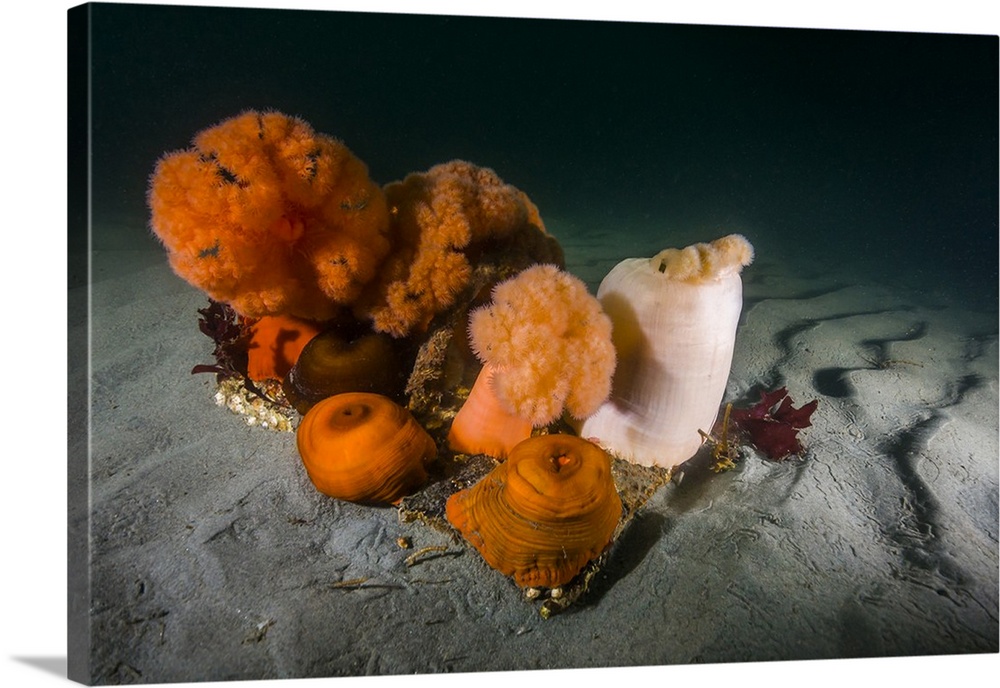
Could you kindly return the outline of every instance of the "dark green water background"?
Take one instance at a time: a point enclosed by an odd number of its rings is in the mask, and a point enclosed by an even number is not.
[[[93,4],[91,69],[94,248],[146,247],[153,244],[144,228],[146,180],[161,153],[187,146],[195,132],[249,108],[275,109],[304,118],[317,130],[341,138],[368,165],[373,179],[385,183],[457,157],[488,167],[530,195],[558,239],[574,243],[573,231],[591,235],[609,261],[737,230],[749,236],[761,255],[780,255],[798,269],[852,267],[886,280],[957,291],[995,311],[998,279],[997,37],[850,31],[375,14],[311,11]]]

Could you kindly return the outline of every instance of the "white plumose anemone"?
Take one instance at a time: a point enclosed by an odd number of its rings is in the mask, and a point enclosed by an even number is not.
[[[681,249],[667,249],[650,258],[626,259],[613,268],[602,282],[596,295],[613,323],[613,340],[618,357],[611,395],[598,411],[583,422],[578,430],[583,437],[597,439],[609,452],[639,464],[672,467],[694,456],[702,441],[699,429],[710,433],[724,396],[734,350],[737,325],[742,307],[741,269],[753,260],[753,248],[742,235],[732,234],[706,244],[700,243]]]

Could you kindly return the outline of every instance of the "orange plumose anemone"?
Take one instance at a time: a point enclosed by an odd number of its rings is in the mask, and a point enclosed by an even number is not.
[[[581,280],[552,265],[536,265],[493,288],[492,302],[470,314],[469,331],[471,347],[484,366],[469,396],[452,423],[448,439],[451,449],[465,453],[486,453],[502,459],[513,446],[531,434],[531,428],[550,424],[566,413],[581,420],[594,412],[609,396],[616,359],[611,337],[612,323]]]
[[[277,112],[248,111],[196,134],[192,147],[165,155],[156,165],[148,193],[152,230],[166,248],[174,272],[215,300],[228,303],[242,316],[288,315],[324,321],[358,298],[364,286],[376,277],[379,266],[391,248],[388,209],[382,189],[369,178],[366,166],[339,140],[317,133],[303,120]]]
[[[520,260],[519,254],[526,253],[536,257],[525,264],[542,260],[562,261],[562,254],[557,242],[547,235],[537,208],[524,193],[501,180],[494,171],[459,159],[435,166],[426,172],[409,174],[404,180],[386,185],[384,189],[392,213],[392,231],[396,245],[382,267],[379,275],[355,308],[356,315],[372,320],[375,330],[399,337],[424,330],[436,314],[453,305],[459,293],[465,288],[482,253],[492,247],[505,244],[504,259],[508,261]]]

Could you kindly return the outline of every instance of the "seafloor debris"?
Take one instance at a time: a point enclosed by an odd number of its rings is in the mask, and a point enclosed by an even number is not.
[[[893,359],[881,357],[871,357],[862,355],[861,358],[872,366],[873,369],[882,370],[897,368],[904,365],[919,367],[924,367],[922,363],[915,361],[904,359]]]
[[[294,431],[300,417],[294,410],[252,392],[245,383],[245,379],[241,374],[218,378],[218,387],[214,398],[217,405],[227,407],[234,413],[243,417],[248,425],[261,427],[267,429],[285,432]],[[280,386],[275,388],[264,385],[280,399]]]
[[[732,408],[732,404],[727,402],[721,422],[716,425],[717,435],[707,433],[700,429],[698,431],[706,445],[710,447],[711,462],[708,468],[717,473],[735,468],[737,455],[738,444],[730,440],[729,424]]]
[[[448,545],[434,545],[424,547],[416,551],[407,557],[404,561],[405,566],[411,567],[416,565],[427,559],[437,556],[441,556],[449,551]]]

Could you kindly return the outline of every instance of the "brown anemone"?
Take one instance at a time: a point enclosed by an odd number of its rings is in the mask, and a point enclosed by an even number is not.
[[[572,435],[552,434],[528,438],[517,445],[506,460],[475,485],[451,496],[446,505],[447,519],[483,557],[490,566],[513,579],[521,587],[557,587],[568,583],[593,559],[599,556],[609,544],[622,512],[622,505],[611,475],[610,458],[598,445]]]
[[[346,393],[327,398],[314,405],[303,418],[297,430],[297,447],[310,479],[319,491],[334,498],[361,503],[395,503],[427,481],[426,465],[436,456],[436,446],[433,440],[406,409],[384,396],[367,393]]]
[[[284,379],[283,390],[290,403],[302,414],[306,414],[312,406],[323,399],[339,394],[351,392],[362,392],[395,397],[401,392],[403,386],[398,363],[398,355],[388,334],[371,333],[356,337],[346,336],[334,330],[328,330],[309,341]]]

